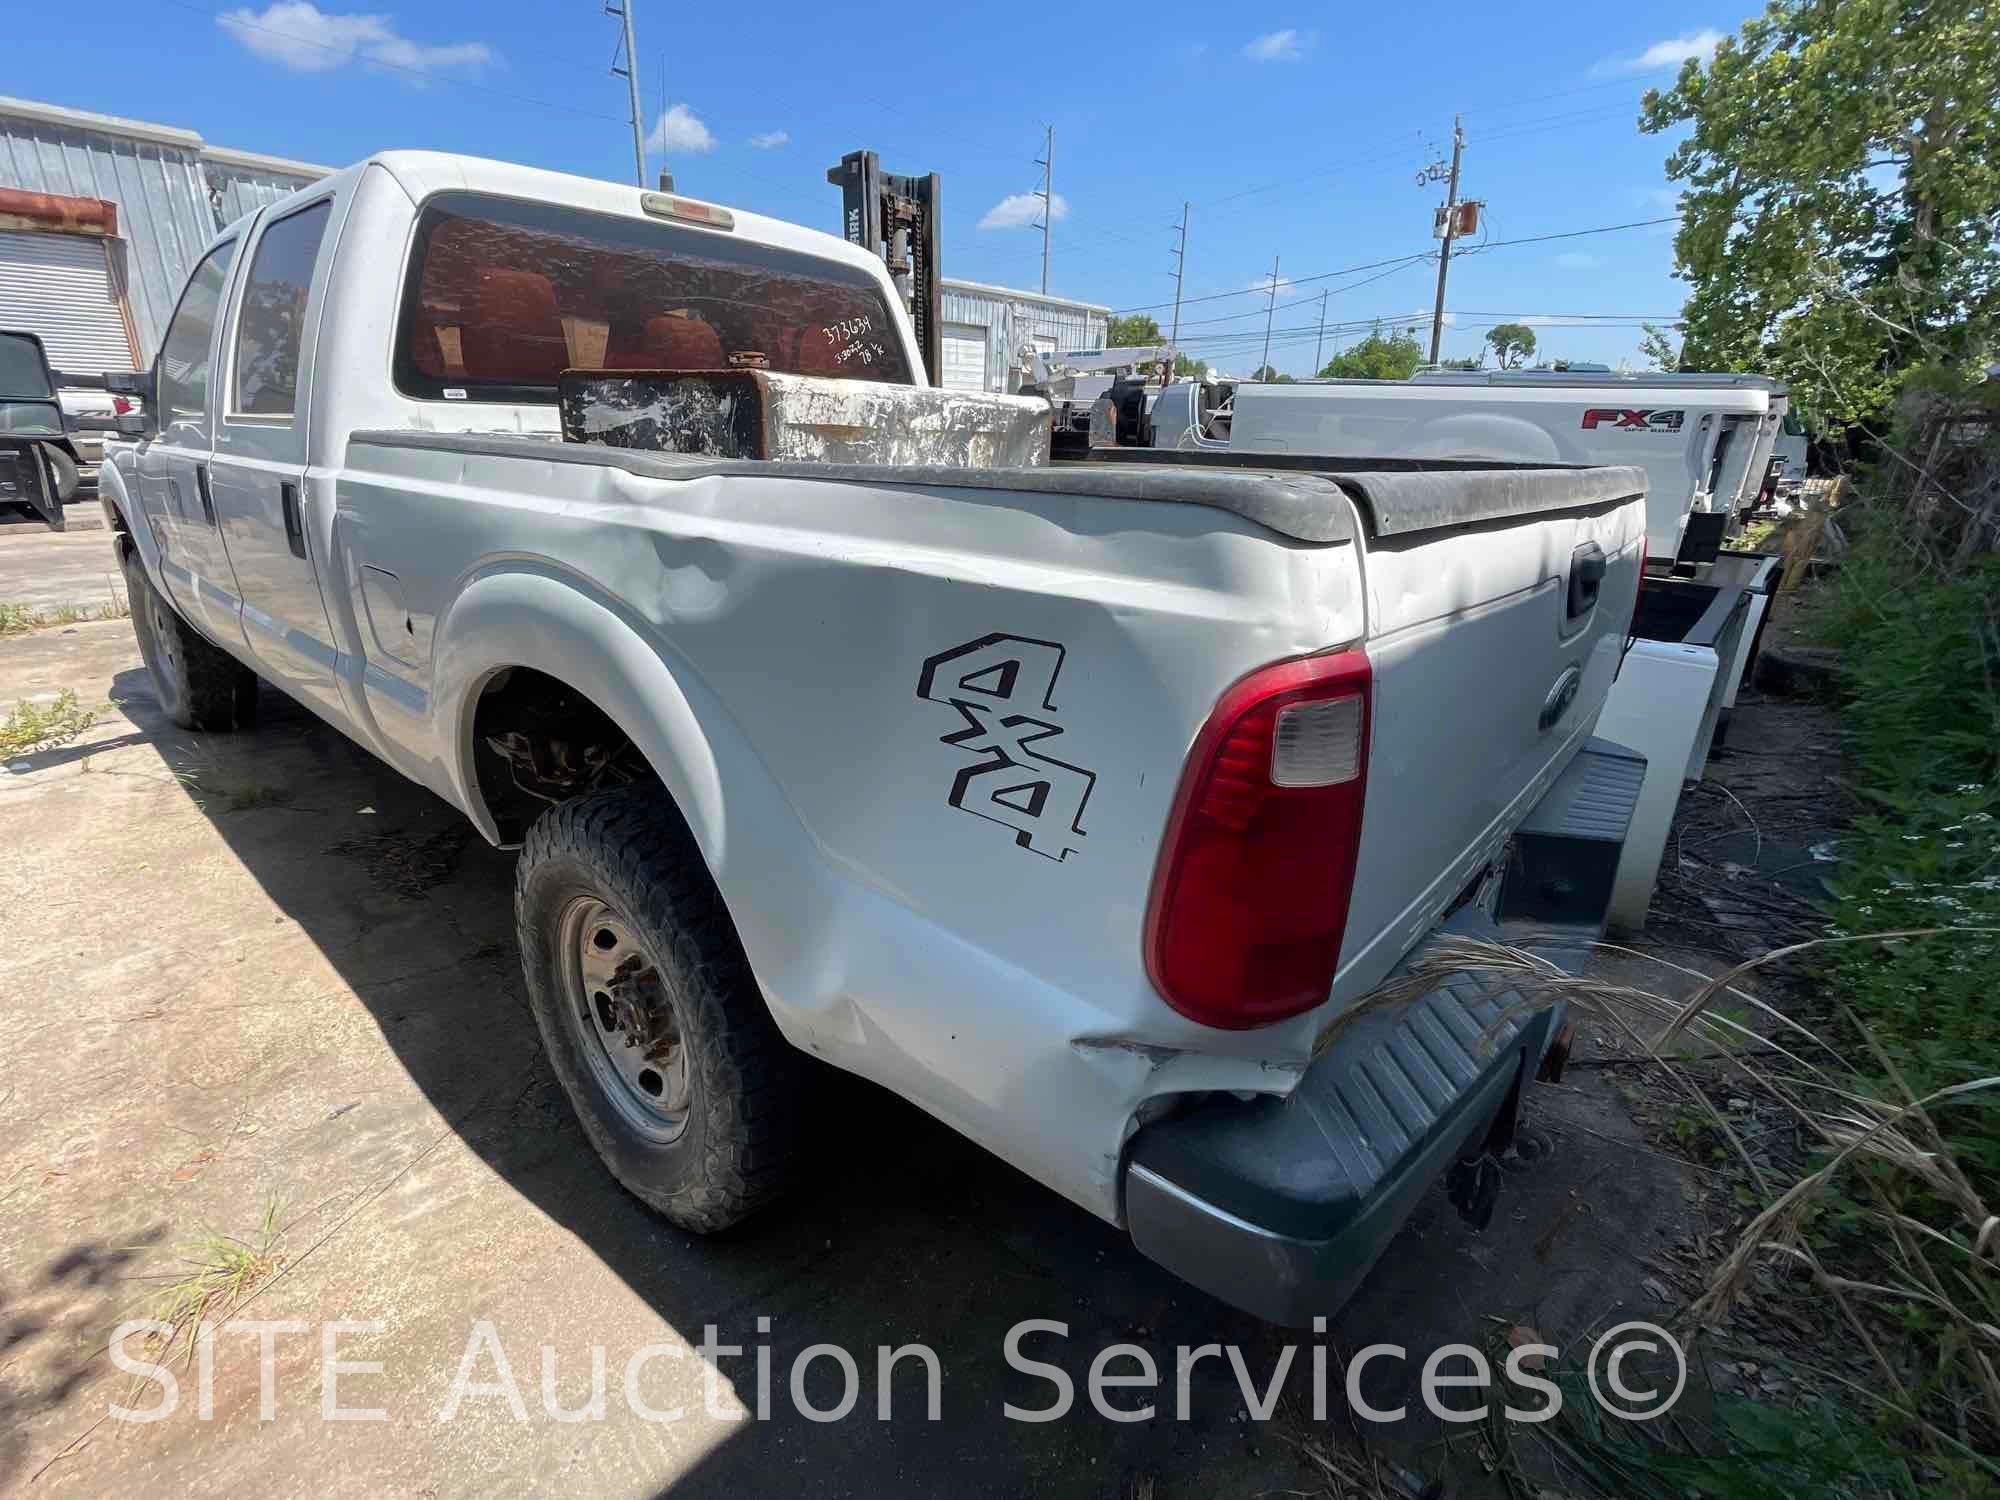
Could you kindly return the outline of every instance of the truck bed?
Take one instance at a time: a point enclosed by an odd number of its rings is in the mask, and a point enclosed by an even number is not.
[[[865,464],[724,458],[556,441],[553,437],[376,430],[355,432],[355,443],[615,468],[650,478],[683,481],[736,475],[917,488],[948,487],[1209,506],[1232,513],[1294,540],[1322,544],[1349,539],[1351,527],[1342,496],[1356,503],[1370,537],[1406,536],[1440,529],[1616,506],[1644,491],[1644,471],[1629,467],[1576,468],[1466,461],[1113,450],[1040,468]]]

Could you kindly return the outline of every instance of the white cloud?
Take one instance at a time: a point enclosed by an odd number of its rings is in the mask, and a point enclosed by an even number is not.
[[[1635,56],[1605,59],[1593,66],[1591,73],[1597,76],[1650,72],[1670,66],[1676,66],[1690,59],[1708,60],[1726,34],[1711,28],[1704,28],[1688,35],[1656,41]]]
[[[717,140],[703,122],[683,103],[676,103],[660,115],[647,136],[645,144],[648,151],[666,154],[702,154],[714,149]]]
[[[427,46],[398,35],[389,16],[374,14],[338,14],[323,12],[308,0],[276,0],[259,14],[245,6],[216,16],[216,23],[232,38],[254,54],[298,72],[330,72],[353,62],[371,63],[417,73],[443,68],[479,68],[496,60],[492,48],[476,41]]]
[[[1583,252],[1570,251],[1557,254],[1554,258],[1555,265],[1566,270],[1591,270],[1603,264],[1599,256]]]
[[[748,140],[748,144],[755,149],[765,150],[779,148],[789,143],[789,132],[781,129],[752,135]]]
[[[978,230],[1001,230],[1023,228],[1039,223],[1043,201],[1038,194],[1024,192],[1005,196],[982,216],[977,225]],[[1050,200],[1050,222],[1059,222],[1068,215],[1068,201],[1060,194],[1053,194]]]
[[[1306,53],[1315,45],[1316,35],[1311,32],[1302,32],[1294,28],[1285,28],[1255,37],[1243,47],[1242,52],[1245,57],[1260,63],[1301,61]]]
[[[1275,277],[1267,273],[1242,290],[1264,294],[1268,294],[1275,290],[1281,293],[1294,284],[1292,278],[1280,275]]]

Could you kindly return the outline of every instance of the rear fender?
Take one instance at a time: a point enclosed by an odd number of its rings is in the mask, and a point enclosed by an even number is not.
[[[755,971],[769,990],[796,993],[794,966],[814,951],[815,935],[830,925],[834,891],[815,845],[764,763],[693,667],[656,636],[641,618],[582,579],[545,566],[511,564],[472,579],[439,622],[434,655],[433,721],[455,799],[489,840],[499,842],[497,825],[481,794],[473,758],[473,720],[481,692],[499,670],[528,667],[562,682],[608,716],[646,758],[685,818],[736,924]]]

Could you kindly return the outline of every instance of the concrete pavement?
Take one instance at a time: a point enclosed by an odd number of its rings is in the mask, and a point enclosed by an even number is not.
[[[707,1241],[670,1227],[620,1191],[592,1155],[546,1067],[522,998],[511,920],[512,856],[488,849],[457,814],[267,688],[263,727],[237,736],[188,736],[161,717],[125,621],[40,631],[0,642],[0,709],[68,687],[105,716],[79,744],[30,754],[0,784],[0,1287],[0,1489],[44,1493],[589,1494],[1243,1496],[1326,1487],[1294,1441],[1358,1451],[1338,1393],[1341,1351],[1389,1340],[1414,1351],[1407,1369],[1376,1362],[1366,1388],[1378,1406],[1412,1400],[1413,1420],[1366,1431],[1374,1451],[1475,1495],[1495,1483],[1413,1403],[1422,1354],[1445,1342],[1486,1338],[1489,1315],[1530,1323],[1566,1346],[1633,1292],[1636,1259],[1686,1232],[1686,1172],[1643,1149],[1599,1069],[1535,1094],[1536,1117],[1560,1142],[1553,1161],[1508,1181],[1493,1228],[1475,1235],[1433,1191],[1345,1315],[1324,1335],[1280,1333],[1182,1286],[1134,1253],[1123,1237],[899,1101],[847,1078],[828,1089],[812,1180],[791,1200],[735,1232]],[[104,1351],[118,1322],[154,1312],[208,1231],[256,1243],[267,1213],[277,1229],[273,1263],[237,1316],[299,1325],[272,1335],[271,1411],[262,1418],[257,1336],[236,1332],[215,1340],[208,1415],[200,1411],[200,1359],[177,1365],[180,1401],[161,1421],[126,1423],[110,1406],[157,1407],[162,1385],[114,1369]],[[1273,1421],[1251,1422],[1231,1365],[1213,1356],[1193,1369],[1188,1420],[1174,1416],[1175,1347],[1234,1343],[1261,1388],[1289,1343],[1299,1351]],[[789,1388],[794,1359],[815,1344],[842,1345],[857,1360],[858,1406],[844,1421],[809,1421]],[[0,540],[0,600],[27,597],[24,570],[86,582],[103,569],[103,539]],[[1109,1392],[1114,1403],[1158,1405],[1151,1420],[1113,1423],[1089,1407],[1091,1357],[1116,1342],[1148,1350],[1162,1389]],[[1047,1407],[1055,1386],[1007,1363],[1007,1331],[1028,1318],[1067,1324],[1022,1346],[1076,1381],[1076,1410],[1046,1425],[1007,1420],[1002,1406]],[[928,1421],[921,1364],[894,1366],[891,1421],[878,1418],[878,1347],[926,1343],[940,1359],[940,1417]],[[803,1395],[823,1410],[839,1401],[840,1367],[825,1354],[805,1369]],[[1308,1377],[1314,1345],[1331,1348],[1332,1419],[1313,1418]],[[770,1347],[768,1418],[759,1421],[758,1345]],[[601,1418],[590,1410],[596,1348],[607,1370]],[[384,1419],[328,1420],[328,1402]]]

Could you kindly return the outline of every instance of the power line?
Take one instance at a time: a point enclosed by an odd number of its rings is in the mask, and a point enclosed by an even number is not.
[[[1489,242],[1480,249],[1487,250],[1525,244],[1539,243],[1680,222],[1679,214],[1663,217],[1580,230]]]
[[[1398,266],[1430,258],[1431,251],[1374,261],[1334,271],[1303,277],[1287,278],[1287,285],[1301,285],[1388,266]],[[1211,301],[1247,295],[1266,295],[1267,288],[1260,284],[1238,290],[1182,299],[1187,304]],[[1114,309],[1117,314],[1146,311],[1173,305],[1169,302]]]
[[[1679,214],[1651,219],[1506,240],[1491,241],[1480,247],[1481,252],[1505,247],[1582,237],[1679,222]],[[1336,271],[1288,279],[1291,285],[1305,284],[1389,265],[1400,265],[1431,258],[1433,252],[1424,252],[1389,260],[1381,260]],[[1184,302],[1210,301],[1239,296],[1265,294],[1265,287],[1258,285],[1238,291],[1213,294],[1197,298],[1186,298]],[[1118,314],[1149,310],[1173,304],[1169,302],[1117,309]]]

